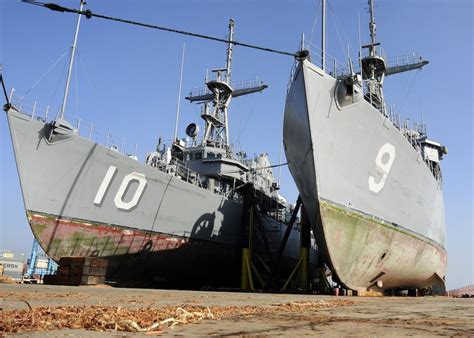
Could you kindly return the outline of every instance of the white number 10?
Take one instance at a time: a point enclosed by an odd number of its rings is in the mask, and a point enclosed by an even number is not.
[[[129,210],[137,205],[143,192],[147,182],[145,175],[137,172],[133,172],[125,176],[115,196],[114,201],[115,204],[118,209]],[[98,190],[93,203],[98,206],[101,205],[105,194],[118,169],[114,166],[110,166]],[[126,202],[123,201],[124,196],[129,186],[132,181],[137,181],[138,185],[133,196],[130,201]]]
[[[370,190],[376,193],[380,192],[383,188],[390,171],[395,158],[396,151],[394,146],[389,143],[385,143],[379,150],[375,160],[376,167],[377,173],[382,176],[377,183],[374,176],[370,175],[368,179],[368,184]],[[385,164],[383,160],[384,155],[385,157]]]

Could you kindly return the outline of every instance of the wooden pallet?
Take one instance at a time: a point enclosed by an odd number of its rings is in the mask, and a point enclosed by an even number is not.
[[[71,285],[75,286],[82,285],[91,285],[104,284],[107,268],[107,259],[95,257],[61,257],[60,259],[58,271],[55,275],[48,275],[44,276],[44,284],[59,285]]]

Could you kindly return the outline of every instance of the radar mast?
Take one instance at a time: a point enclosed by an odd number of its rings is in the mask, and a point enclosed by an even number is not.
[[[261,82],[256,81],[239,84],[232,84],[231,79],[232,64],[234,41],[234,29],[235,23],[233,19],[229,19],[229,31],[226,63],[226,67],[212,70],[210,71],[216,75],[211,80],[206,76],[206,88],[192,92],[185,98],[191,102],[202,103],[201,116],[205,122],[204,135],[202,141],[203,146],[211,146],[226,149],[228,154],[231,154],[229,138],[228,117],[228,108],[232,98],[261,91],[268,87]]]
[[[376,33],[376,28],[374,6],[374,0],[368,0],[370,18],[369,27],[371,43],[361,47],[368,49],[368,55],[361,59],[362,77],[366,85],[364,91],[365,99],[383,114],[387,116],[383,91],[383,83],[386,76],[421,68],[429,62],[415,55],[398,58],[389,65],[387,60],[381,48],[377,48],[381,44],[377,42]]]

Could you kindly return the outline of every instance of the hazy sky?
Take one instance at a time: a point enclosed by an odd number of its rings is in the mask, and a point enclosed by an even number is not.
[[[442,163],[446,206],[447,244],[449,258],[447,280],[448,289],[474,283],[473,218],[473,68],[472,64],[473,32],[473,6],[471,0],[378,0],[376,10],[378,40],[389,57],[417,52],[431,62],[425,69],[386,78],[385,89],[387,102],[394,105],[408,118],[421,120],[421,106],[429,137],[447,146],[449,151]],[[186,42],[185,68],[183,82],[183,94],[195,87],[202,87],[207,69],[220,68],[225,65],[225,46],[219,43],[95,19],[83,20],[78,45],[79,56],[76,63],[67,114],[72,121],[77,116],[101,126],[94,135],[97,141],[104,142],[108,129],[118,144],[124,136],[125,149],[132,153],[137,143],[139,157],[143,160],[145,152],[154,148],[160,135],[168,141],[173,135],[182,46]],[[302,31],[316,44],[320,43],[320,16],[315,17],[320,0],[302,1],[281,0],[239,1],[151,1],[89,0],[87,7],[94,12],[222,37],[226,37],[229,17],[236,19],[236,40],[294,52],[298,47]],[[25,99],[58,108],[62,97],[65,76],[66,57],[60,58],[68,49],[72,41],[76,17],[70,14],[61,14],[12,0],[2,0],[0,4],[0,62],[4,67],[4,75],[8,88],[14,87],[19,95],[27,94]],[[230,108],[230,137],[235,150],[244,149],[249,155],[267,152],[272,162],[277,164],[282,134],[282,119],[288,78],[293,61],[290,57],[235,47],[232,79],[237,81],[260,77],[270,87],[262,93],[235,99]],[[30,253],[32,235],[26,219],[5,114],[0,115],[1,176],[0,216],[0,248]],[[354,61],[358,48],[358,18],[361,18],[362,43],[368,43],[368,17],[366,0],[330,0],[328,8],[328,52],[343,62],[348,46]],[[184,136],[184,129],[189,122],[201,122],[198,107],[187,103],[183,96],[179,133]],[[297,191],[287,169],[282,169],[282,192],[289,201],[296,201]],[[59,63],[31,90],[30,89],[59,58]],[[64,6],[78,6],[79,1],[57,0]]]

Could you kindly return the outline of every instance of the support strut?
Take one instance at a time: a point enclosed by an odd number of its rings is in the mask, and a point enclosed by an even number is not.
[[[296,273],[296,288],[304,293],[309,293],[310,289],[309,268],[309,253],[311,244],[310,235],[310,227],[307,215],[306,214],[304,206],[302,206],[301,211],[300,234],[300,257],[295,267],[282,288],[282,291],[284,291],[292,280]]]
[[[5,98],[8,106],[10,106],[10,103],[9,98],[7,93],[6,88],[3,77],[2,71],[2,67],[0,64],[0,80],[2,87]]]
[[[242,232],[242,252],[241,275],[241,289],[255,291],[255,286],[253,276],[257,278],[262,288],[264,283],[254,264],[253,265],[252,256],[255,228],[255,216],[257,212],[255,202],[254,204],[253,188],[250,184],[243,189],[244,200],[243,207]]]
[[[273,281],[278,270],[280,265],[282,255],[286,246],[289,237],[292,229],[297,217],[297,215],[302,203],[301,197],[299,195],[294,209],[285,233],[276,256],[275,262],[270,275],[265,286],[264,290],[267,291],[271,288]]]

